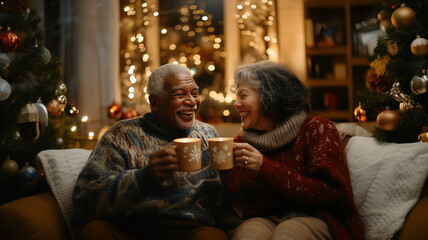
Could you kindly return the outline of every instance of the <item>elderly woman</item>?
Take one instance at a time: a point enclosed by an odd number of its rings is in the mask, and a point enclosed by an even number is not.
[[[224,172],[231,206],[235,215],[241,217],[240,225],[230,231],[231,239],[359,239],[363,239],[363,227],[354,203],[349,171],[347,166],[345,152],[338,132],[333,123],[326,118],[309,116],[310,102],[308,90],[297,77],[282,65],[271,61],[264,61],[242,66],[235,71],[235,89],[237,98],[234,106],[240,114],[242,125],[242,134],[235,137],[234,152],[236,168]]]

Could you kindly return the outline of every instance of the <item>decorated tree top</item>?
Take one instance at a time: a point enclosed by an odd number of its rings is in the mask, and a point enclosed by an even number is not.
[[[370,58],[371,64],[366,80],[366,85],[370,92],[360,93],[358,97],[362,107],[377,116],[378,126],[375,130],[374,137],[380,141],[395,142],[418,142],[418,137],[424,130],[424,126],[428,126],[428,95],[427,91],[428,85],[428,77],[427,73],[428,65],[428,1],[420,0],[397,1],[393,0],[384,0],[379,2],[379,13],[380,27],[386,34],[379,38],[375,50],[374,56]],[[390,114],[389,110],[399,112],[399,114]]]

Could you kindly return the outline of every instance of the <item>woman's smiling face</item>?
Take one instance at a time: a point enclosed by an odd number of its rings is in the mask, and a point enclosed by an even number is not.
[[[267,131],[272,130],[275,126],[276,119],[270,116],[266,116],[261,110],[260,101],[260,96],[259,92],[255,89],[250,87],[246,82],[244,82],[238,86],[236,90],[236,100],[233,105],[239,113],[241,118],[242,126],[243,130],[249,129],[253,129],[261,131]]]

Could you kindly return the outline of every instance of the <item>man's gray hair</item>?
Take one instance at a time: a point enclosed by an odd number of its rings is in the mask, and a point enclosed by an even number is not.
[[[148,94],[152,94],[158,96],[165,94],[164,89],[164,85],[165,79],[177,73],[184,73],[192,75],[189,69],[188,68],[181,65],[169,63],[161,66],[156,69],[150,76],[148,80],[147,86],[147,90]]]

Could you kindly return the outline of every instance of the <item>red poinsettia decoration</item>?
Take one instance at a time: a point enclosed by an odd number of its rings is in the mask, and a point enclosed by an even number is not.
[[[375,92],[383,93],[387,91],[391,88],[391,80],[388,74],[378,75],[374,69],[370,69],[367,74],[366,79],[367,88],[372,91],[377,91]]]

